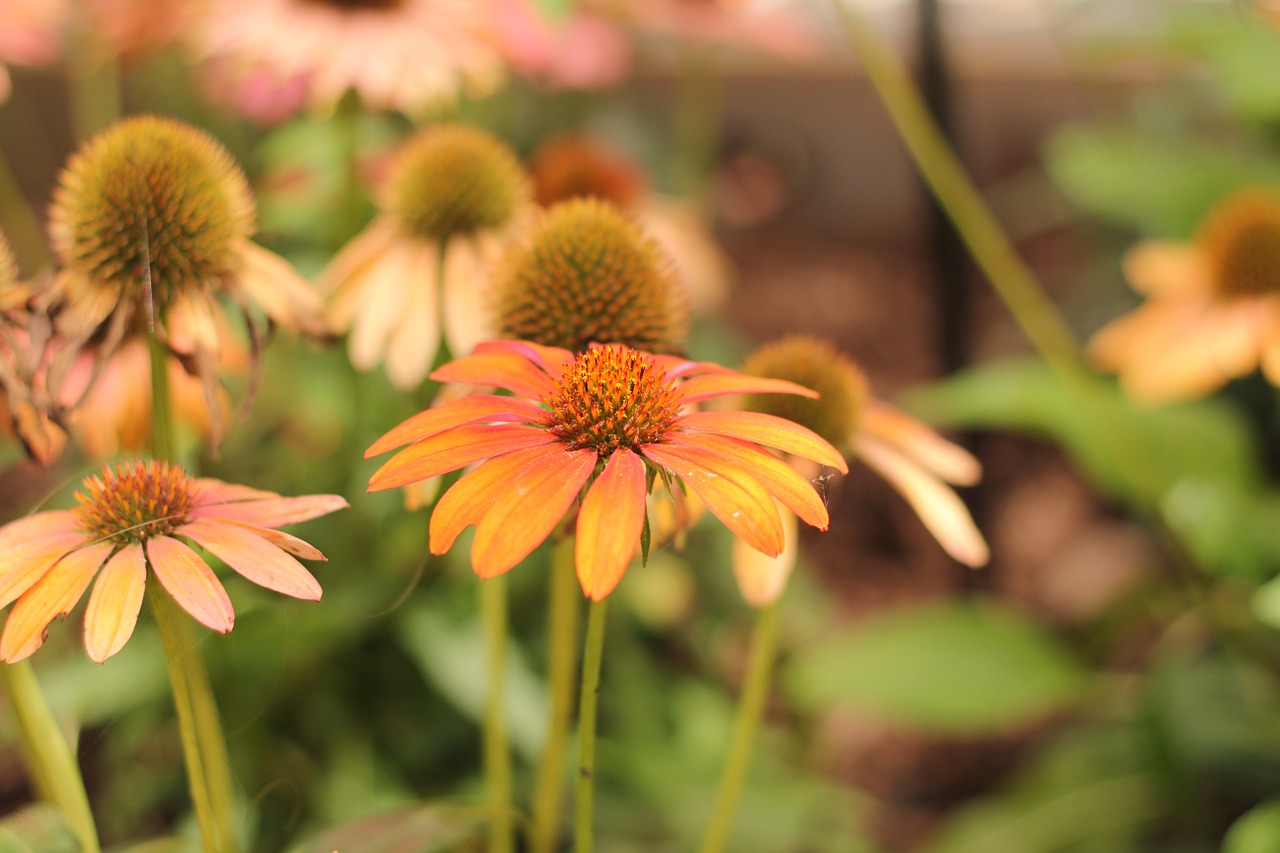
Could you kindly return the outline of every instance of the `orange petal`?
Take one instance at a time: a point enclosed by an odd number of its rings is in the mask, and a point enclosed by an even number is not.
[[[323,553],[306,541],[283,531],[258,526],[244,522],[225,520],[226,524],[234,524],[247,530],[278,548],[296,557],[309,560],[328,561]]]
[[[879,401],[871,401],[863,417],[863,428],[869,434],[884,441],[940,478],[956,485],[973,485],[981,479],[981,463],[965,449],[944,439],[929,427],[893,407]]]
[[[0,576],[0,607],[6,606],[30,589],[60,558],[85,543],[86,534],[82,532],[69,532],[50,535],[31,540],[5,550],[2,556],[5,568]]]
[[[684,402],[689,403],[721,396],[736,394],[765,393],[788,393],[815,399],[819,396],[817,392],[794,383],[783,380],[748,376],[731,372],[694,376],[681,385]]]
[[[575,559],[578,578],[584,593],[595,602],[610,594],[620,580],[638,546],[644,522],[646,505],[646,466],[639,455],[626,450],[614,452],[583,500],[576,527]]]
[[[245,522],[251,525],[272,528],[307,521],[347,507],[348,503],[343,497],[336,495],[311,495],[295,497],[278,497],[269,499],[242,501],[232,503],[210,504],[199,506],[191,512],[191,517]]]
[[[718,466],[738,470],[756,479],[774,499],[781,502],[812,526],[825,531],[829,526],[829,516],[825,505],[812,483],[779,458],[756,446],[735,438],[709,434],[688,433],[673,437],[671,444],[682,450],[693,448],[716,457]]]
[[[482,579],[503,573],[516,565],[537,547],[560,521],[573,503],[596,464],[597,455],[593,449],[563,452],[530,464],[518,479],[509,483],[479,523],[472,549],[472,563],[475,571]]]
[[[489,395],[473,395],[429,408],[409,418],[385,434],[364,452],[367,459],[409,443],[421,440],[461,425],[478,422],[538,422],[546,419],[546,411],[527,399]]]
[[[1230,379],[1249,373],[1259,365],[1262,333],[1265,327],[1265,302],[1255,299],[1239,299],[1229,304],[1219,305],[1192,317],[1187,325],[1170,327],[1147,358],[1137,357],[1121,367],[1121,380],[1126,390],[1136,399],[1155,404],[1198,397],[1215,390]]]
[[[319,583],[296,559],[245,528],[235,524],[227,524],[203,520],[194,520],[178,528],[173,534],[191,539],[212,553],[245,578],[260,586],[300,599],[319,600],[322,592]]]
[[[971,567],[983,566],[989,559],[989,547],[975,525],[967,509],[956,493],[889,446],[872,437],[863,435],[855,439],[855,449],[861,457],[895,487],[911,505],[926,526],[942,546],[954,559]]]
[[[762,608],[774,602],[784,590],[796,563],[798,552],[797,516],[782,506],[778,512],[784,529],[785,542],[784,549],[779,555],[772,557],[746,545],[741,539],[734,539],[731,560],[736,581],[745,600],[751,607]]]
[[[530,466],[546,457],[559,456],[565,451],[559,444],[551,444],[514,452],[490,460],[464,475],[438,501],[430,519],[430,552],[437,555],[446,553],[466,527],[478,523],[500,495],[503,487],[521,477]]]
[[[783,547],[783,533],[773,499],[755,479],[712,459],[704,452],[699,453],[696,448],[665,444],[642,446],[642,453],[658,464],[668,468],[701,498],[712,513],[734,533],[753,547],[771,556],[779,554]]]
[[[281,497],[279,494],[242,485],[228,483],[211,478],[197,478],[195,482],[197,487],[196,507],[213,504]]]
[[[464,425],[430,437],[399,452],[374,473],[370,479],[369,492],[406,485],[464,467],[482,459],[536,446],[556,443],[556,438],[547,430],[521,424],[502,424],[498,425]]]
[[[688,414],[676,425],[679,430],[693,430],[731,436],[778,449],[835,468],[843,473],[848,473],[847,463],[839,451],[815,433],[789,420],[764,413],[729,411],[703,411]]]
[[[79,530],[73,512],[65,510],[35,513],[15,520],[0,528],[0,556],[8,565],[7,550],[40,537],[61,533],[73,533]]]
[[[26,658],[44,643],[47,625],[55,618],[64,617],[78,602],[99,568],[111,553],[114,545],[107,543],[99,543],[66,554],[23,595],[11,611],[0,640],[0,659],[9,664]]]
[[[159,537],[149,541],[146,545],[149,564],[156,577],[180,607],[199,622],[212,630],[225,634],[234,626],[234,610],[224,588],[216,576],[200,556],[187,545],[171,537]]]
[[[100,572],[89,599],[84,619],[84,642],[87,654],[94,662],[101,663],[119,651],[132,636],[145,592],[146,578],[146,564],[141,544],[132,544],[121,550],[109,559]]]
[[[547,346],[524,340],[496,340],[479,343],[475,348],[476,354],[495,353],[504,353],[513,354],[532,362],[544,372],[553,382],[562,376],[565,367],[574,363],[575,357],[573,353],[562,348]]]
[[[538,399],[551,392],[554,388],[551,378],[527,359],[509,352],[483,351],[483,343],[470,355],[461,357],[442,366],[429,374],[432,379],[442,382],[462,383],[503,388],[524,397]]]
[[[1125,254],[1122,264],[1124,274],[1135,290],[1148,296],[1196,293],[1209,293],[1213,288],[1212,275],[1203,252],[1195,246],[1171,241],[1145,241],[1136,245]]]

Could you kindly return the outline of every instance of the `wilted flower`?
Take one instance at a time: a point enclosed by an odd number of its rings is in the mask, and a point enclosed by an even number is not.
[[[510,570],[543,541],[578,501],[575,561],[583,593],[597,601],[612,592],[639,546],[646,523],[645,502],[654,480],[679,480],[705,502],[711,512],[750,546],[772,556],[783,550],[783,528],[773,501],[777,500],[814,527],[827,528],[827,510],[811,484],[759,444],[772,447],[845,470],[844,461],[832,446],[805,428],[774,416],[744,412],[691,412],[687,407],[702,400],[742,393],[814,394],[789,382],[749,377],[716,365],[642,353],[617,344],[577,353],[520,341],[482,343],[472,355],[450,362],[432,374],[438,381],[493,386],[511,391],[515,397],[475,394],[424,411],[390,431],[366,451],[369,457],[408,444],[371,477],[370,490],[395,488],[488,460],[463,476],[438,500],[430,520],[430,550],[444,554],[467,526],[478,527],[470,556],[477,575],[490,577]]]
[[[96,577],[85,616],[84,637],[87,654],[98,663],[118,652],[133,632],[150,571],[174,600],[196,620],[219,633],[227,633],[234,624],[234,609],[220,581],[191,544],[204,548],[254,584],[297,598],[319,600],[322,588],[296,558],[323,560],[323,555],[308,543],[274,528],[327,514],[348,505],[336,494],[286,498],[274,493],[205,478],[191,478],[177,466],[155,461],[124,463],[85,479],[74,509],[36,513],[0,527],[0,608],[17,600],[0,637],[0,659],[9,664],[29,656],[43,644],[50,621],[67,616]]]
[[[1249,189],[1236,192],[1219,202],[1203,220],[1193,242],[1147,241],[1135,246],[1124,258],[1124,271],[1132,287],[1149,298],[1144,305],[1105,326],[1090,343],[1090,353],[1101,367],[1118,372],[1122,387],[1134,397],[1147,402],[1164,402],[1201,396],[1260,367],[1271,383],[1280,385],[1280,195],[1269,189]]]
[[[446,125],[425,130],[409,141],[399,153],[381,197],[382,213],[334,258],[321,277],[321,287],[328,295],[328,318],[337,331],[350,330],[349,353],[353,366],[365,371],[384,361],[389,378],[398,388],[411,389],[424,379],[435,359],[442,334],[452,355],[464,354],[489,335],[481,298],[490,266],[502,250],[504,240],[521,219],[528,202],[528,182],[516,157],[504,143],[480,129],[461,125]]]

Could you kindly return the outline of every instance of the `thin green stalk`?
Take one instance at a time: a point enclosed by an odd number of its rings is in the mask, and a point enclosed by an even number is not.
[[[584,646],[579,707],[579,739],[578,774],[576,780],[575,853],[590,853],[593,846],[592,819],[593,811],[597,709],[607,610],[607,599],[591,602]]]
[[[52,257],[47,246],[38,218],[22,193],[7,158],[0,154],[0,222],[20,269],[29,275],[46,265],[52,263]]]
[[[576,538],[566,534],[557,542],[552,555],[551,581],[548,599],[548,658],[547,675],[550,704],[547,734],[537,774],[529,845],[532,853],[555,853],[560,835],[561,816],[566,792],[564,773],[565,755],[573,712],[574,673],[577,663],[577,641],[581,619],[581,594],[575,571],[574,557]]]
[[[733,819],[745,782],[756,738],[768,696],[777,651],[780,604],[778,599],[759,611],[754,629],[749,669],[740,700],[728,754],[706,832],[698,853],[719,853],[725,849],[733,826]]]
[[[168,364],[168,350],[153,332],[149,337],[150,378],[152,399],[151,436],[151,449],[153,458],[161,460],[174,460],[174,454],[171,398],[169,385]]]
[[[100,849],[96,827],[81,774],[71,748],[42,693],[29,661],[24,660],[10,665],[0,664],[0,675],[19,729],[19,746],[37,795],[60,810],[85,853],[98,853]]]
[[[96,41],[90,28],[83,27],[77,35],[75,49],[68,52],[71,65],[71,117],[76,140],[83,141],[119,120],[122,110],[119,61],[115,56],[107,53]]]
[[[488,689],[483,729],[485,774],[488,793],[489,817],[489,853],[511,853],[514,849],[512,795],[512,769],[505,715],[505,679],[508,612],[506,577],[498,576],[480,581],[480,603],[486,646]]]

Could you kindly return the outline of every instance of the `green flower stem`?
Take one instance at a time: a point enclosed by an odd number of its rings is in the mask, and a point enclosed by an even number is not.
[[[592,820],[593,809],[597,708],[607,609],[607,599],[591,602],[588,614],[588,623],[584,646],[579,712],[579,765],[576,785],[575,853],[590,853],[593,846]]]
[[[74,47],[68,54],[71,65],[71,114],[73,130],[78,141],[84,141],[119,120],[122,114],[122,106],[119,63],[116,57],[105,52],[88,27],[82,27],[78,33]]]
[[[501,575],[480,581],[480,605],[486,645],[488,688],[483,730],[485,774],[488,791],[489,817],[489,853],[511,853],[514,849],[512,795],[512,770],[505,715],[505,681],[508,610],[506,577]]]
[[[577,663],[577,639],[581,622],[580,589],[576,576],[574,559],[576,538],[571,534],[564,536],[556,543],[552,558],[551,581],[548,602],[548,657],[547,674],[550,705],[547,734],[538,770],[533,803],[533,817],[529,841],[531,853],[555,853],[560,834],[560,820],[565,796],[564,763],[569,730],[573,714],[574,673]]]
[[[153,332],[148,335],[149,344],[150,376],[152,399],[151,435],[151,447],[153,458],[161,460],[174,460],[174,454],[171,397],[169,385],[168,362],[169,355],[166,347]]]
[[[745,782],[756,737],[769,693],[778,643],[780,598],[758,612],[753,635],[749,669],[740,700],[729,750],[706,832],[698,853],[719,853],[725,849],[732,829],[733,819]]]
[[[96,827],[81,774],[71,749],[41,691],[29,661],[25,660],[9,665],[0,664],[0,675],[19,729],[19,745],[37,796],[59,808],[85,853],[99,853],[100,849]]]
[[[6,157],[0,155],[0,223],[21,271],[29,275],[52,261],[38,218],[23,195]]]
[[[933,119],[903,67],[868,21],[845,0],[833,0],[846,36],[864,66],[867,75],[889,113],[916,166],[990,282],[1027,337],[1055,371],[1063,375],[1081,372],[1078,340],[1012,246]]]

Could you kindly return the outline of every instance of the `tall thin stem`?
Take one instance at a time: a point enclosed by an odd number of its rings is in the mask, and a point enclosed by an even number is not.
[[[56,806],[61,812],[86,853],[97,853],[100,849],[96,827],[81,774],[70,746],[41,691],[29,661],[24,660],[13,664],[0,664],[0,675],[19,730],[19,746],[36,792],[40,798]]]
[[[590,853],[593,847],[593,812],[597,708],[607,609],[607,598],[590,604],[584,647],[579,708],[579,751],[576,784],[575,853]]]
[[[732,829],[734,815],[743,790],[756,738],[768,696],[777,651],[780,604],[778,599],[759,611],[754,628],[749,668],[740,700],[728,754],[706,832],[698,853],[719,853],[725,849]]]
[[[480,603],[486,646],[488,689],[483,729],[485,774],[488,793],[489,817],[489,853],[510,853],[514,850],[511,759],[505,715],[505,679],[508,612],[506,578],[500,575],[479,582]]]
[[[20,269],[30,276],[39,268],[53,260],[45,241],[39,219],[24,196],[6,156],[0,155],[0,225],[4,230]]]
[[[547,616],[548,622],[548,656],[547,675],[550,704],[547,733],[537,775],[533,804],[533,818],[529,841],[532,853],[555,853],[560,834],[561,815],[566,791],[564,772],[565,755],[573,712],[574,673],[577,662],[577,645],[581,616],[581,593],[575,572],[574,557],[576,538],[572,535],[566,535],[557,542],[553,552]]]

